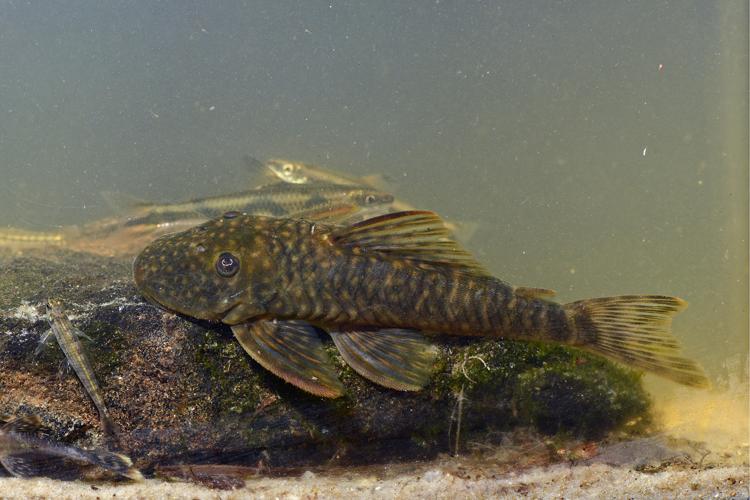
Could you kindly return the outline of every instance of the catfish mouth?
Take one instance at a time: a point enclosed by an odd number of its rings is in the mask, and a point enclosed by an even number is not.
[[[244,304],[242,300],[238,298],[222,312],[220,314],[222,322],[229,325],[233,325],[245,322],[248,320],[248,309],[246,304]]]
[[[140,294],[147,302],[160,308],[186,317],[213,322],[226,322],[225,319],[235,311],[242,306],[239,301],[228,305],[218,310],[202,310],[198,308],[191,309],[190,306],[180,305],[178,300],[173,302],[167,299],[157,298],[157,294],[153,293],[147,287],[139,288]]]
[[[202,309],[198,307],[192,308],[188,305],[180,304],[179,299],[171,300],[169,298],[162,296],[156,291],[145,285],[140,285],[138,288],[139,293],[147,302],[160,308],[186,317],[213,322],[223,322],[229,324],[234,324],[238,322],[231,319],[231,315],[238,312],[242,307],[241,298],[220,308]]]

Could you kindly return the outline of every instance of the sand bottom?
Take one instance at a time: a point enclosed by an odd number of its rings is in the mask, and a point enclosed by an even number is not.
[[[242,488],[226,491],[211,489],[192,484],[150,480],[140,483],[106,484],[70,483],[41,479],[0,478],[0,498],[102,499],[107,498],[169,498],[173,499],[212,498],[232,499],[237,498],[485,498],[512,497],[549,498],[748,498],[749,471],[747,466],[729,466],[698,470],[677,466],[653,473],[646,473],[623,467],[603,464],[581,465],[558,464],[527,469],[521,472],[509,472],[504,468],[496,473],[486,467],[476,471],[444,462],[423,463],[409,471],[383,475],[383,467],[370,471],[366,468],[331,475],[306,472],[297,477],[248,479]]]

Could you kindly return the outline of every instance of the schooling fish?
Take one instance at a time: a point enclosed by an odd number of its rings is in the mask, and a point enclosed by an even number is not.
[[[4,228],[0,230],[0,246],[18,248],[53,246],[64,246],[74,234],[73,232],[68,230],[50,231],[36,231],[17,228]]]
[[[328,331],[344,360],[361,375],[378,384],[400,390],[417,390],[428,383],[436,351],[421,332],[553,342],[575,346],[652,372],[689,386],[705,387],[709,383],[697,363],[679,356],[678,341],[670,334],[671,317],[687,305],[680,298],[657,295],[635,295],[588,299],[561,305],[548,300],[550,290],[516,288],[492,276],[451,238],[442,221],[432,212],[412,211],[379,216],[345,228],[295,219],[271,219],[232,212],[193,229],[158,239],[143,250],[134,263],[134,277],[141,294],[169,309],[192,317],[228,323],[246,352],[262,366],[296,386],[319,396],[338,397],[344,390],[323,348],[318,328]]]
[[[392,211],[393,196],[370,187],[332,184],[300,185],[280,183],[233,194],[199,198],[183,202],[158,204],[134,199],[120,194],[108,192],[102,193],[105,198],[121,215],[101,219],[78,226],[67,226],[56,231],[36,231],[12,228],[0,229],[0,247],[19,249],[59,246],[74,250],[107,255],[132,255],[158,236],[194,227],[229,210],[241,210],[249,214],[279,217],[302,217],[312,220],[342,223],[353,222]]]
[[[103,430],[110,438],[116,434],[116,428],[107,410],[100,387],[97,381],[92,367],[78,337],[87,337],[82,332],[73,326],[70,320],[64,312],[61,301],[54,299],[49,299],[47,303],[47,311],[51,330],[64,353],[69,364],[75,372],[84,388],[98,410]],[[41,337],[40,346],[46,342],[49,333]]]
[[[87,467],[94,465],[136,481],[144,480],[142,474],[133,466],[129,457],[102,449],[86,450],[54,441],[44,435],[40,419],[36,416],[26,416],[16,418],[6,417],[7,421],[0,426],[0,464],[15,477],[29,477],[48,476],[60,479],[80,479],[85,477]]]
[[[286,183],[297,184],[327,183],[340,185],[363,186],[383,188],[386,183],[381,175],[370,175],[362,177],[356,177],[348,176],[344,174],[312,164],[280,159],[270,159],[265,162],[264,166],[270,171],[271,175]]]
[[[270,159],[264,164],[257,160],[246,156],[246,161],[251,168],[256,168],[260,165],[265,167],[274,177],[286,183],[297,184],[303,184],[334,183],[340,185],[347,185],[378,188],[386,190],[389,184],[382,175],[370,175],[362,177],[351,177],[316,165],[281,159]],[[403,201],[394,198],[387,210],[362,212],[343,221],[334,221],[351,223],[358,222],[374,216],[401,211],[413,211],[415,207]],[[477,229],[477,223],[457,222],[444,221],[445,225],[459,240],[464,242],[469,241]]]
[[[392,195],[368,187],[330,184],[302,185],[279,183],[232,194],[198,198],[183,202],[161,204],[131,200],[125,203],[125,209],[134,212],[125,225],[130,226],[166,223],[199,217],[208,219],[220,216],[224,212],[234,210],[259,215],[274,217],[304,217],[322,220],[330,216],[333,220],[342,213],[346,214],[361,209],[387,205],[393,201]],[[111,203],[117,196],[110,193],[107,196]]]

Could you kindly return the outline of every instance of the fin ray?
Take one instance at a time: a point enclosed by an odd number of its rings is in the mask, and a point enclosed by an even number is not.
[[[549,289],[533,287],[523,287],[519,286],[514,288],[514,294],[523,297],[530,299],[541,299],[545,300],[550,299],[556,295],[556,291]]]
[[[467,251],[456,241],[442,219],[435,212],[414,210],[387,214],[371,218],[347,227],[338,228],[332,235],[334,243],[346,247],[357,247],[372,251],[388,254],[428,264],[454,266],[474,275],[489,276],[488,271]]]
[[[649,371],[687,386],[707,388],[710,384],[702,368],[695,361],[680,356],[678,340],[671,333],[672,316],[686,307],[686,302],[676,297],[653,295],[630,295],[591,299],[574,302],[563,306],[570,321],[574,326],[582,348],[632,366]]]
[[[13,475],[19,477],[34,477],[40,475],[62,479],[78,479],[83,466],[94,465],[137,481],[143,480],[143,476],[138,469],[134,468],[131,459],[125,455],[102,449],[87,450],[54,441],[45,436],[48,432],[37,415],[28,415],[9,419],[0,429],[0,437],[4,442],[4,446],[0,447],[0,463]]]
[[[435,348],[418,332],[404,329],[381,329],[379,330],[349,331],[335,331],[329,332],[346,363],[364,377],[380,385],[401,391],[417,391],[429,382],[435,357],[437,353]]]
[[[308,392],[322,397],[335,398],[343,395],[344,389],[325,351],[317,330],[309,324],[298,321],[281,321],[259,320],[255,322],[235,325],[231,327],[235,336],[247,353],[263,367],[286,381]]]

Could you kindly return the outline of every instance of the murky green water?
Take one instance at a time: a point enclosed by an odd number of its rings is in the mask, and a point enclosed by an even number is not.
[[[240,157],[248,153],[259,158],[279,156],[316,163],[356,174],[386,173],[403,199],[456,220],[479,224],[470,246],[497,275],[513,283],[558,289],[560,301],[639,292],[674,294],[689,300],[691,307],[676,320],[675,329],[690,356],[702,361],[716,386],[712,392],[698,392],[655,381],[651,384],[667,425],[688,436],[722,444],[747,438],[748,288],[748,8],[746,2],[472,2],[426,2],[381,4],[372,2],[245,2],[208,4],[203,2],[70,2],[42,5],[3,0],[0,4],[0,151],[0,224],[35,229],[90,220],[110,213],[98,193],[115,190],[147,199],[177,199],[225,192],[250,181]]]

